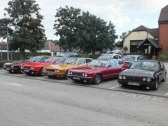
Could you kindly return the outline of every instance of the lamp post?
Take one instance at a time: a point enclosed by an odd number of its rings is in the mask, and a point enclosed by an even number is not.
[[[9,61],[9,48],[8,35],[8,25],[6,26],[7,28],[7,61]]]

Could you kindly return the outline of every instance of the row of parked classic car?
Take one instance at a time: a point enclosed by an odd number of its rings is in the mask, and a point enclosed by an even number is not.
[[[167,72],[165,67],[163,63],[159,61],[151,60],[146,60],[144,56],[138,55],[128,55],[124,57],[118,54],[104,54],[100,56],[100,57],[96,59],[80,57],[69,57],[47,56],[37,56],[33,57],[28,60],[21,61],[10,63],[5,63],[3,68],[11,73],[18,73],[16,72],[24,73],[28,75],[36,75],[47,76],[50,78],[58,78],[67,79],[67,78],[71,79],[76,82],[98,84],[105,80],[113,78],[117,78],[118,83],[122,86],[134,85],[135,86],[143,86],[151,88],[149,89],[157,90],[158,86],[161,81],[166,81],[166,76]]]

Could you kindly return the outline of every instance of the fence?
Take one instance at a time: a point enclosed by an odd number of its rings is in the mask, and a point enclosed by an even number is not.
[[[22,60],[23,58],[23,56],[22,56],[21,52],[16,52],[10,51],[9,54],[9,60],[12,60],[10,61],[15,60]],[[28,57],[40,55],[49,55],[50,57],[51,53],[45,52],[40,52],[34,53],[30,52],[26,52],[25,55],[27,57],[24,57],[24,58]],[[7,60],[7,52],[2,52],[1,50],[0,55],[0,60]]]

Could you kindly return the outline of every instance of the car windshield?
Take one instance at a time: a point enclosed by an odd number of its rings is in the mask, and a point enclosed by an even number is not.
[[[124,55],[123,60],[128,61],[134,61],[135,59],[135,57],[131,56],[125,56]]]
[[[35,56],[37,57],[33,57],[32,61],[35,62],[37,62],[41,60],[42,58],[42,56]]]
[[[68,58],[62,63],[67,64],[77,64],[78,59],[76,58]]]
[[[113,56],[111,55],[103,55],[101,56],[97,59],[102,60],[109,59]]]
[[[130,68],[131,69],[138,69],[145,70],[154,71],[159,69],[158,63],[156,62],[147,61],[143,61],[141,62],[134,62]]]
[[[108,61],[94,60],[92,61],[91,61],[88,65],[92,67],[105,67],[107,65]]]
[[[53,63],[62,63],[65,59],[66,58],[60,57],[54,57],[52,60]]]

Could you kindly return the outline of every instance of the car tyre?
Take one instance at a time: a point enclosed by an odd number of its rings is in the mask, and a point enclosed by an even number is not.
[[[93,82],[95,84],[99,84],[100,83],[102,79],[100,74],[96,74],[94,77]]]
[[[73,80],[75,83],[79,83],[81,81],[79,80]]]
[[[65,73],[63,78],[66,79],[68,79],[67,73],[68,75],[68,69]]]
[[[158,79],[156,79],[155,83],[152,87],[153,90],[157,90],[159,85]]]
[[[38,71],[38,75],[42,76],[46,76],[45,75],[43,72],[43,68],[40,68],[39,73]]]
[[[166,73],[163,78],[162,82],[165,82],[166,80]]]

